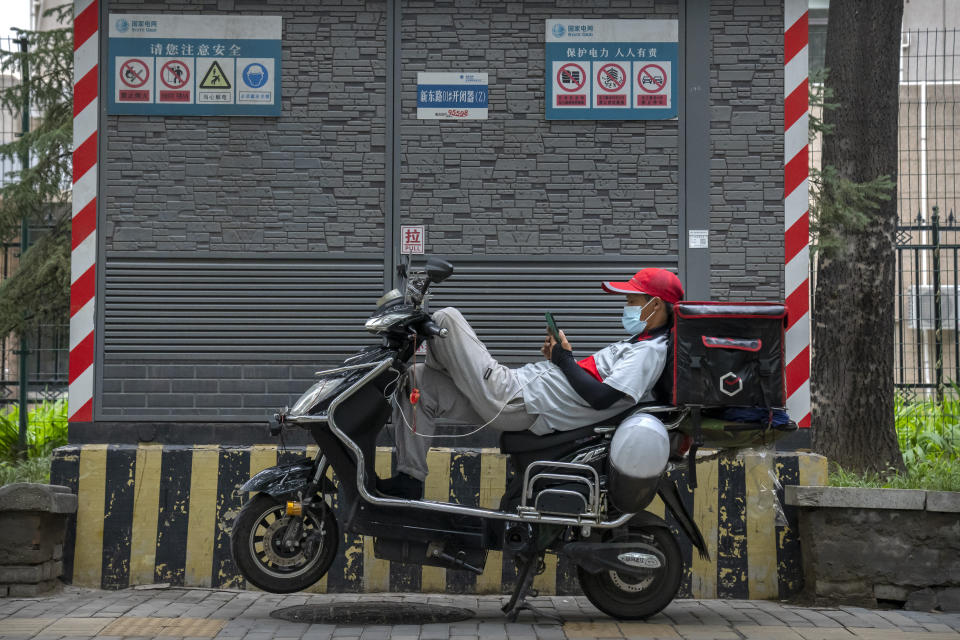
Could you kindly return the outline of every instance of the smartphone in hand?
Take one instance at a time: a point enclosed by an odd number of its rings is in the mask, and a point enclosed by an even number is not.
[[[551,312],[546,312],[545,317],[547,322],[548,330],[550,333],[558,343],[561,342],[560,332],[555,321],[553,316]]]

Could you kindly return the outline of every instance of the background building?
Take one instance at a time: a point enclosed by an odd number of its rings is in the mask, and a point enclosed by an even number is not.
[[[619,334],[618,299],[601,294],[597,282],[653,265],[678,269],[692,298],[783,300],[783,122],[782,0],[747,3],[636,0],[616,9],[601,3],[575,11],[562,4],[421,2],[347,4],[103,2],[101,24],[117,13],[267,14],[283,16],[283,104],[281,117],[174,117],[106,115],[101,122],[96,377],[91,423],[73,429],[78,441],[135,441],[146,429],[157,438],[183,438],[212,429],[226,439],[262,438],[262,428],[242,429],[297,397],[317,370],[369,341],[361,327],[377,296],[392,285],[401,224],[426,224],[427,253],[448,257],[457,266],[455,277],[437,289],[434,305],[460,306],[496,354],[512,364],[537,358],[544,310],[553,310],[580,350],[590,349]],[[680,116],[674,120],[554,121],[544,120],[544,23],[549,18],[570,17],[680,20]],[[457,122],[416,119],[416,80],[418,71],[487,71],[490,90],[489,119]],[[685,240],[691,229],[708,231],[709,248],[693,250]],[[107,30],[102,29],[101,64],[108,69]]]

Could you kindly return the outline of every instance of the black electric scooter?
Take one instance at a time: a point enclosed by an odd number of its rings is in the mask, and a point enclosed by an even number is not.
[[[501,434],[500,445],[516,472],[496,510],[425,500],[408,500],[379,494],[375,488],[374,454],[377,436],[391,415],[391,400],[398,391],[409,361],[422,341],[444,339],[445,331],[433,323],[423,304],[430,286],[448,279],[454,267],[443,260],[429,259],[423,272],[409,272],[406,264],[399,269],[403,288],[383,295],[365,328],[383,338],[380,345],[364,348],[336,368],[318,373],[319,379],[290,410],[275,415],[270,426],[274,436],[290,426],[308,429],[320,447],[317,456],[260,471],[239,489],[252,494],[233,522],[230,548],[239,570],[254,585],[269,592],[288,593],[305,589],[324,577],[336,555],[341,529],[373,538],[375,556],[392,561],[482,573],[489,549],[514,554],[520,578],[503,610],[512,621],[526,607],[535,574],[543,570],[545,552],[564,554],[577,566],[579,585],[591,602],[610,617],[641,620],[658,612],[675,598],[683,571],[680,549],[665,520],[644,510],[657,493],[703,557],[707,552],[702,535],[682,502],[676,485],[667,479],[669,447],[662,444],[681,419],[675,406],[641,406],[605,423],[542,436],[519,432]],[[338,488],[326,477],[329,466],[339,480]],[[339,490],[337,515],[328,501]]]

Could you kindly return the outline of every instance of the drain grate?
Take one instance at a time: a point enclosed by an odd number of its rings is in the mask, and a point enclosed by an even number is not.
[[[304,623],[386,625],[416,625],[457,622],[475,617],[473,611],[461,608],[421,603],[400,602],[359,603],[345,603],[315,604],[289,607],[271,612],[271,617],[287,621]]]

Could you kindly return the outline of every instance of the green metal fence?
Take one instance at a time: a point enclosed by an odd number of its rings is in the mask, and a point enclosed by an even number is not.
[[[15,405],[33,405],[45,400],[65,398],[68,384],[69,320],[65,317],[62,322],[55,325],[45,325],[24,335],[9,335],[0,337],[0,414]],[[0,239],[0,284],[16,271],[22,253],[34,238],[46,230],[41,227],[25,227],[19,237]],[[0,107],[0,143],[12,142],[30,126],[31,119],[37,117],[35,110],[22,108],[15,111]],[[0,47],[4,56],[13,55],[18,59],[15,67],[0,73],[0,89],[21,83],[24,75],[24,57],[17,54],[29,45],[26,41],[13,36],[1,36]],[[0,156],[0,188],[16,179],[26,158]]]

